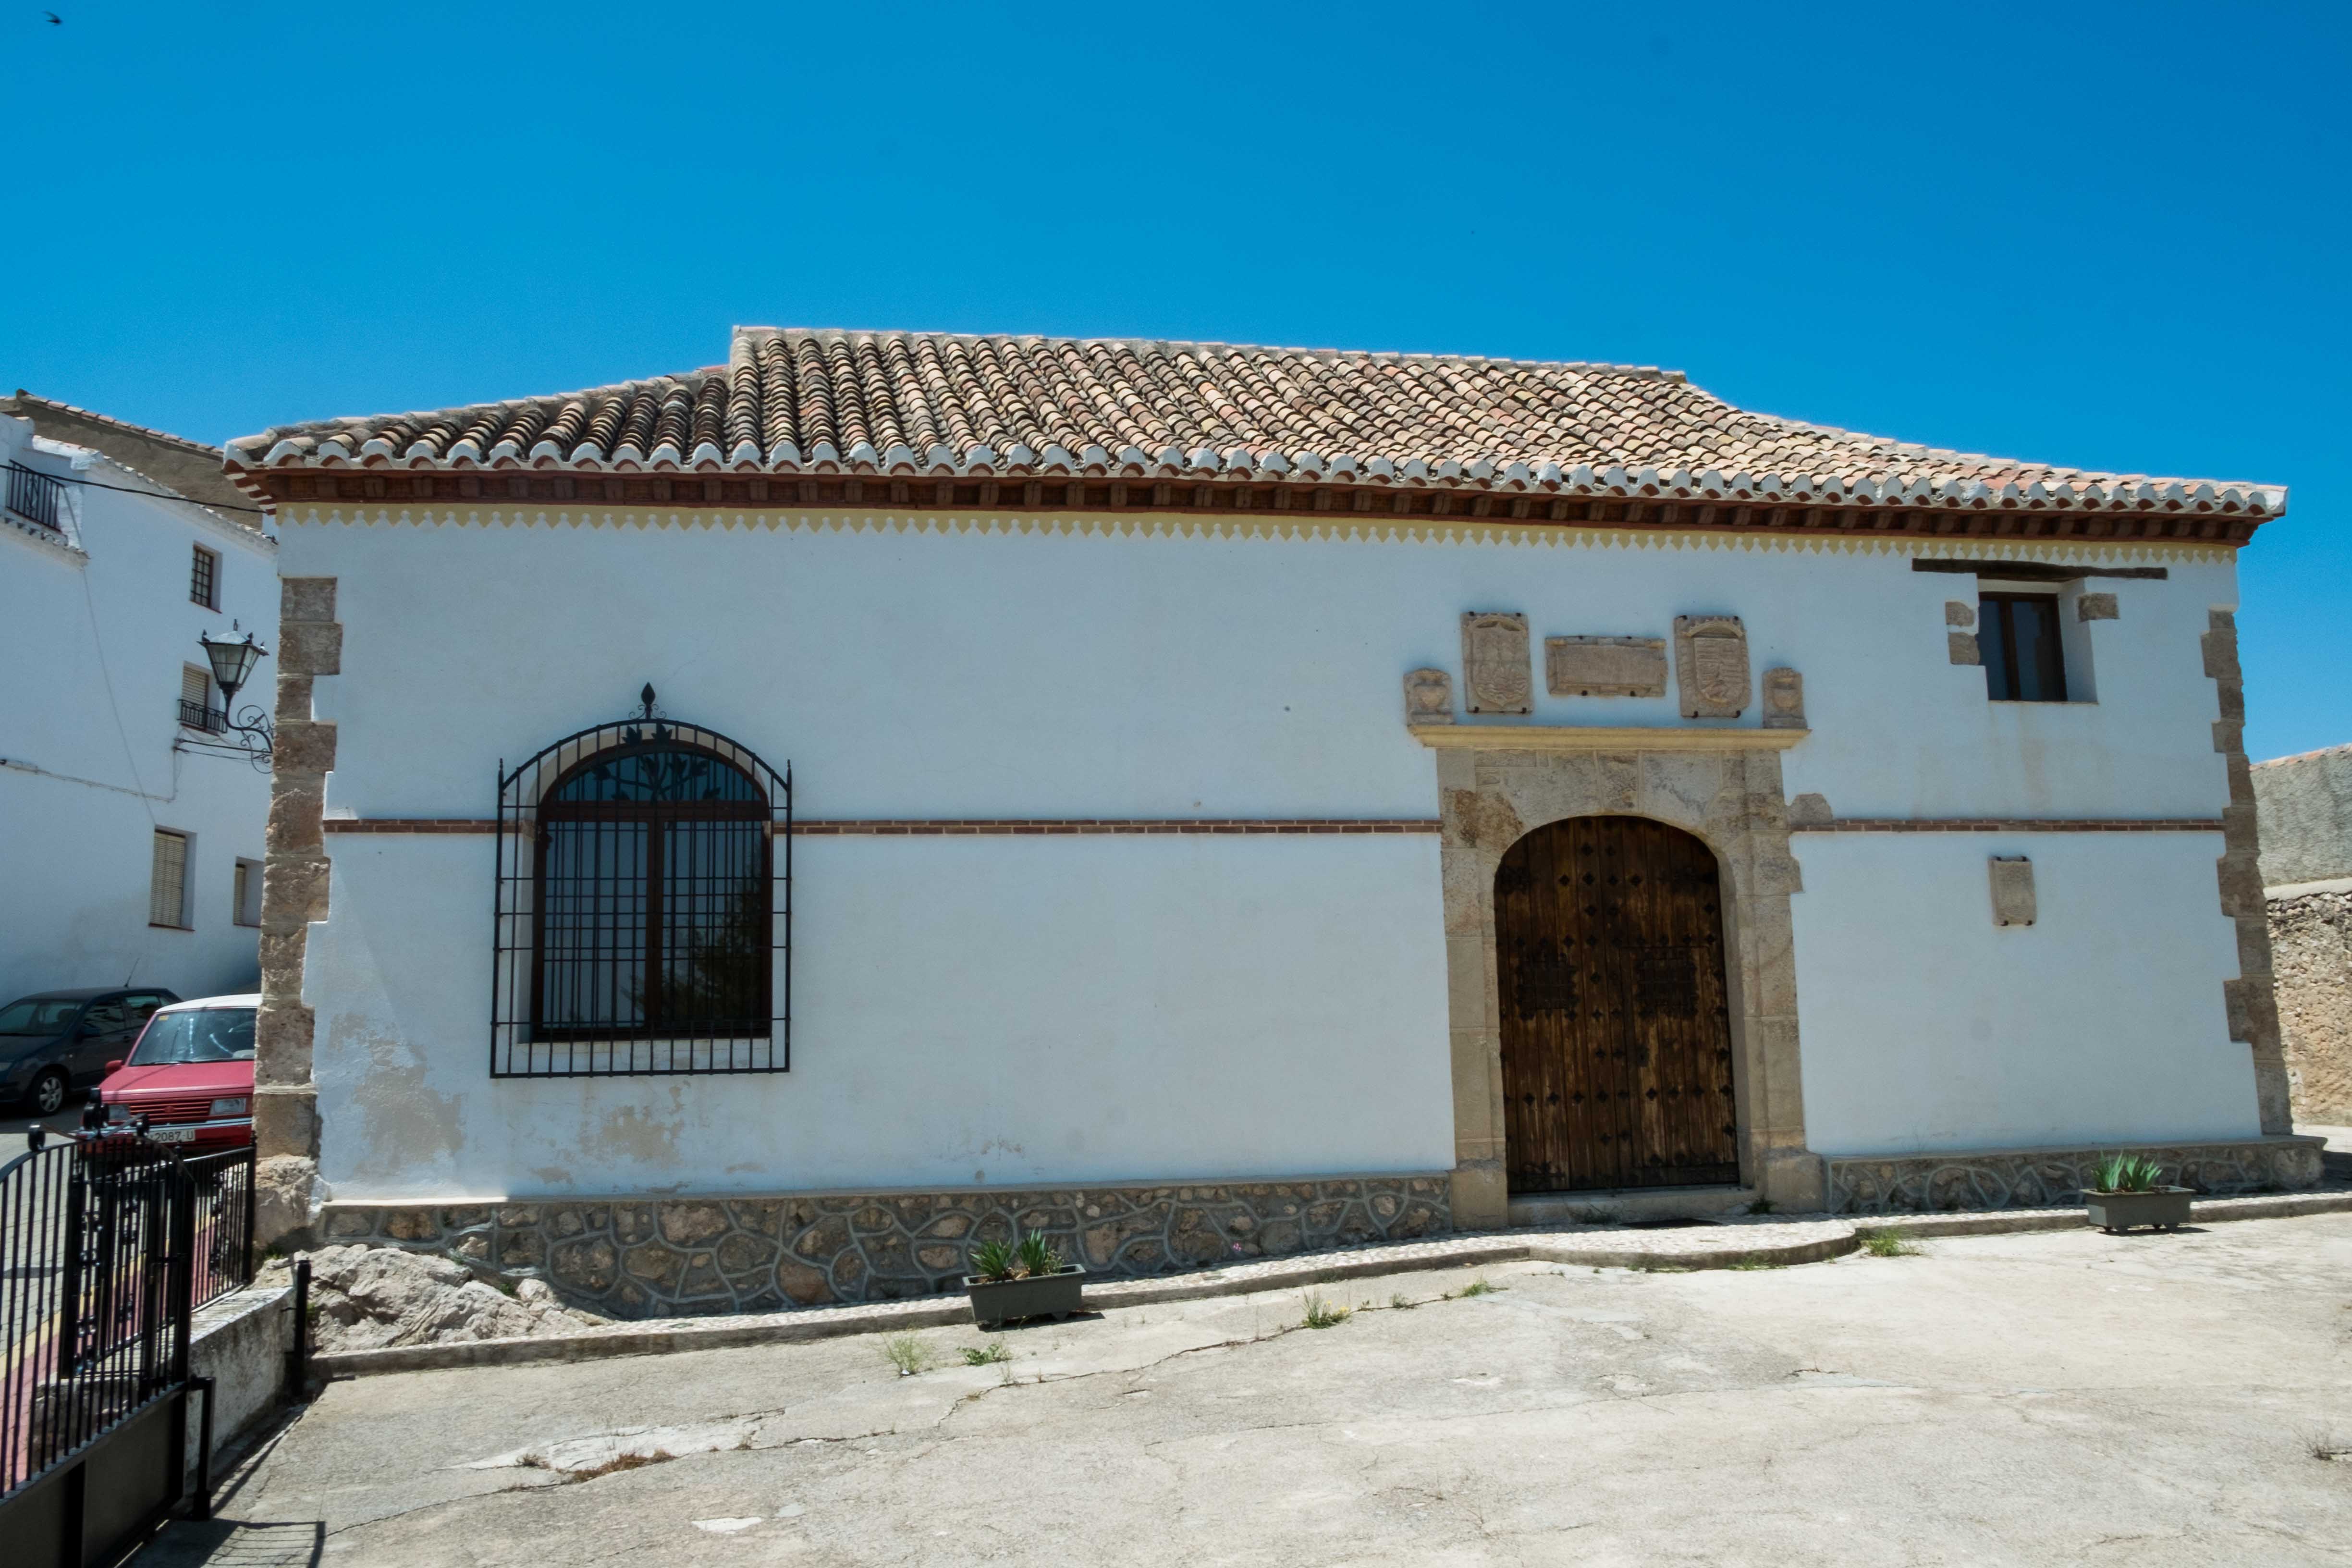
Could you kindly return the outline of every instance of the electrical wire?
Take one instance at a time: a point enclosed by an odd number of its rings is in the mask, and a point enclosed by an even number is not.
[[[142,496],[156,500],[179,500],[210,510],[245,512],[268,516],[274,509],[236,505],[231,503],[200,500],[175,492],[159,494],[154,490],[112,485],[91,479],[47,474],[36,469],[25,469],[57,483],[77,485]]]

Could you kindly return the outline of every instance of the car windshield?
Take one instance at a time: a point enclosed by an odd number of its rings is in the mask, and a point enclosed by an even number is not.
[[[83,1005],[79,1000],[33,997],[18,1000],[0,1010],[0,1035],[29,1035],[48,1036],[62,1032]]]
[[[250,1060],[255,1057],[255,1011],[248,1007],[200,1009],[157,1013],[149,1024],[131,1057],[131,1066],[146,1066]]]

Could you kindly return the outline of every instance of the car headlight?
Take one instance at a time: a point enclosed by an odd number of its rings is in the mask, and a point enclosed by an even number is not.
[[[131,1116],[127,1107],[120,1101],[110,1101],[105,1104],[106,1118],[110,1124],[121,1124],[128,1122]]]
[[[212,1103],[210,1112],[213,1117],[236,1116],[246,1114],[248,1110],[248,1099],[241,1097],[215,1099]]]

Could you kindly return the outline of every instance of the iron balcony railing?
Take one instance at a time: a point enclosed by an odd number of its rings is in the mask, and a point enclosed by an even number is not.
[[[184,726],[218,734],[226,730],[226,715],[222,710],[211,709],[206,703],[180,699],[177,703],[179,722]]]
[[[13,462],[7,466],[6,510],[28,521],[55,531],[62,531],[61,520],[65,482]]]

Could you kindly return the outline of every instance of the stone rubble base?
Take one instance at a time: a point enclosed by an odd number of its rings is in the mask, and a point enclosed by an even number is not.
[[[1530,1260],[1580,1267],[1688,1270],[1817,1263],[1857,1250],[1863,1234],[1881,1230],[1920,1238],[2082,1228],[2088,1222],[2081,1206],[1864,1219],[1831,1216],[1727,1220],[1683,1229],[1644,1230],[1600,1226],[1548,1231],[1507,1232],[1253,1262],[1178,1277],[1089,1283],[1084,1298],[1087,1310],[1099,1311],[1210,1297],[1304,1289],[1343,1279]],[[691,1318],[625,1324],[572,1335],[404,1346],[311,1356],[313,1373],[330,1377],[721,1349],[971,1323],[963,1298],[932,1298],[724,1318]],[[2192,1206],[2193,1224],[2352,1212],[2352,1191],[2200,1200]]]
[[[947,1193],[452,1203],[329,1203],[312,1227],[317,1240],[436,1253],[475,1269],[547,1279],[571,1303],[623,1320],[771,1311],[798,1307],[927,1297],[959,1289],[975,1243],[1037,1231],[1095,1276],[1144,1276],[1448,1234],[1455,1228],[1445,1173],[1265,1181]]]

